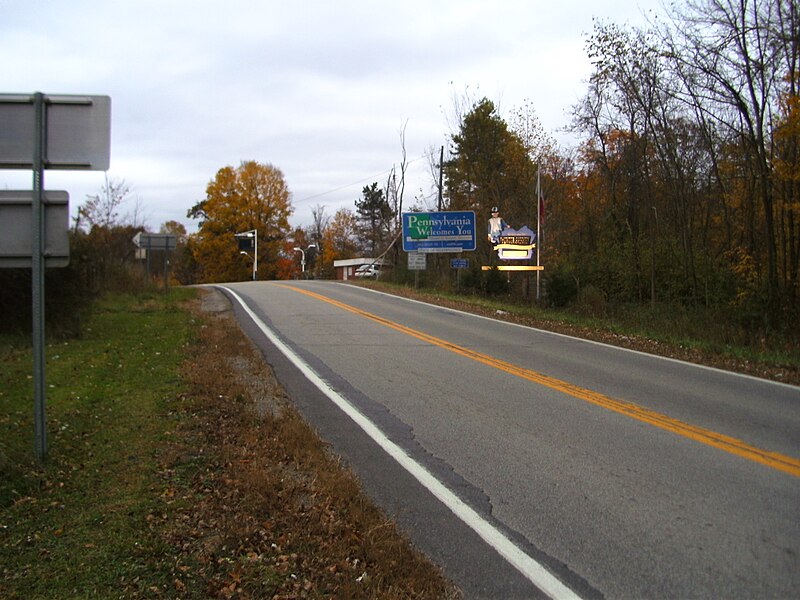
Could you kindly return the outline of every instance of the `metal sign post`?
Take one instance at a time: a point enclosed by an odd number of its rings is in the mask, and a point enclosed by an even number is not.
[[[169,251],[177,249],[177,237],[175,234],[138,232],[134,237],[133,241],[137,248],[144,250],[146,254],[147,276],[150,277],[150,267],[151,251],[155,250],[164,251],[164,292],[168,291],[168,267],[169,263],[168,259]]]
[[[450,258],[450,268],[456,271],[456,289],[460,291],[460,274],[461,270],[469,268],[469,259],[463,258]]]
[[[30,264],[32,275],[32,344],[33,362],[35,449],[37,458],[42,461],[47,453],[45,385],[45,345],[44,282],[46,245],[44,169],[108,170],[110,154],[110,98],[106,96],[47,95],[39,92],[32,94],[0,94],[0,169],[32,169],[33,179],[31,203]],[[14,266],[21,258],[17,255],[1,254],[0,266]],[[27,233],[15,230],[7,246],[16,247],[15,241]],[[68,263],[55,261],[51,266],[64,266]],[[64,230],[68,229],[68,222],[64,222]]]
[[[408,253],[408,269],[414,271],[415,289],[419,288],[418,287],[419,271],[423,271],[427,269],[427,255],[424,253],[413,251]]]
[[[34,420],[36,456],[42,461],[47,452],[45,397],[45,338],[44,309],[44,234],[43,202],[46,119],[43,93],[36,93],[34,97],[34,109],[35,115],[34,130],[35,140],[33,162],[33,181],[32,220],[33,228],[31,253],[32,261],[32,335],[34,394]]]

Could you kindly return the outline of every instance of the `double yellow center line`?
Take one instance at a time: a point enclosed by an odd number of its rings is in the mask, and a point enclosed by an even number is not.
[[[615,399],[605,395],[537,372],[452,343],[402,325],[355,307],[304,289],[278,284],[283,287],[317,299],[391,328],[420,340],[565,394],[699,442],[795,476],[800,476],[800,460],[784,455],[755,447],[735,438],[692,425],[631,403]]]

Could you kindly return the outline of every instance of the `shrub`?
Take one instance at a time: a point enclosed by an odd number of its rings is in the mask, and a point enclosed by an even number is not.
[[[573,309],[580,314],[592,317],[602,317],[606,315],[607,311],[607,300],[603,291],[593,285],[587,285],[578,292],[576,300],[572,305]]]
[[[492,296],[508,294],[509,288],[508,279],[504,272],[502,272],[496,269],[491,269],[486,271],[486,275],[484,281],[484,289],[487,295]]]
[[[77,231],[70,232],[70,261],[67,267],[45,269],[44,300],[45,325],[50,335],[73,337],[80,335],[81,324],[94,299],[107,292],[135,293],[154,287],[134,259],[133,235],[141,229],[127,226],[109,228],[95,227],[88,233]],[[32,330],[32,290],[31,269],[23,269],[0,269],[0,312],[4,317],[0,322],[0,332],[18,334]]]
[[[578,294],[578,287],[577,282],[572,273],[563,268],[558,268],[557,270],[545,273],[545,284],[547,291],[547,299],[550,305],[554,307],[561,308],[566,306],[575,300]]]

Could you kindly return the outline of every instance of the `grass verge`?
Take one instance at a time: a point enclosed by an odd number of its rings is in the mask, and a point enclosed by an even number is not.
[[[49,457],[43,465],[34,463],[30,348],[26,340],[0,339],[0,598],[456,598],[459,592],[396,530],[392,522],[360,492],[358,482],[297,415],[265,363],[239,329],[229,312],[202,313],[192,290],[174,290],[169,297],[115,297],[100,303],[82,339],[48,344],[47,359]]]
[[[33,460],[32,388],[29,340],[4,340],[0,354],[0,507],[3,511],[0,520],[0,597],[8,598],[118,597],[133,581],[145,581],[159,588],[165,583],[150,569],[151,558],[165,550],[160,538],[142,532],[142,524],[158,507],[151,474],[157,470],[158,450],[173,425],[164,416],[164,405],[180,385],[179,367],[193,331],[192,318],[178,307],[179,295],[167,299],[157,296],[137,300],[122,296],[103,302],[80,339],[49,343],[46,349],[49,458],[41,465]]]
[[[613,317],[582,314],[576,311],[547,309],[530,304],[511,303],[503,299],[456,294],[390,283],[361,280],[353,284],[497,319],[649,353],[795,385],[800,385],[800,349],[794,340],[762,337],[747,346],[730,340],[736,336],[726,335],[724,324],[715,323],[712,315],[679,313],[663,307],[655,311],[640,307],[621,310]]]

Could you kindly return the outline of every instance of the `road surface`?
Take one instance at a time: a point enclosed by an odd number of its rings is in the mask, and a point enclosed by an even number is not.
[[[245,330],[263,350],[282,384],[311,424],[350,463],[367,491],[465,592],[465,598],[596,597],[623,598],[788,598],[800,595],[800,389],[482,318],[333,281],[231,283],[224,287]]]

